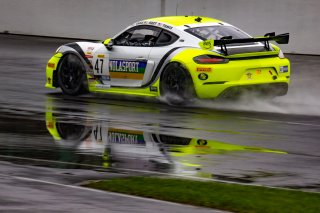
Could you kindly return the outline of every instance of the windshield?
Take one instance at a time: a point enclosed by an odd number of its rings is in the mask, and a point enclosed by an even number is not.
[[[251,37],[247,35],[247,34],[240,30],[234,27],[230,26],[221,26],[217,25],[219,26],[208,26],[191,28],[184,30],[187,32],[203,40],[211,40],[209,39],[219,40],[223,37],[230,36],[232,36],[232,39],[249,38]]]

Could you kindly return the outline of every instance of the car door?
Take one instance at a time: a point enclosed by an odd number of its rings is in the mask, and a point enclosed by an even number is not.
[[[140,26],[136,26],[127,30],[114,39],[114,44],[112,48],[109,52],[109,69],[111,81],[111,86],[132,87],[140,87],[144,84],[146,75],[147,73],[151,73],[153,71],[155,63],[149,59],[149,55],[152,48],[161,31],[161,29],[151,26],[146,26],[142,25]]]
[[[164,29],[163,28],[154,46],[151,50],[149,54],[149,60],[153,61],[155,64],[155,66],[162,65],[160,64],[164,63],[167,58],[172,51],[183,45],[180,43],[185,41],[183,40],[180,42],[178,42],[179,36],[174,33]],[[146,74],[145,77],[145,84],[147,84],[153,80],[159,73],[157,72],[161,70],[158,70],[155,69],[151,72]]]

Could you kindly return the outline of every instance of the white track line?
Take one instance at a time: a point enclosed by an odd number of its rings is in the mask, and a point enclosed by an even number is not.
[[[84,187],[74,185],[64,184],[48,181],[18,176],[16,176],[0,175],[1,176],[15,179],[24,181],[41,183],[46,184],[64,187],[80,190],[88,191],[93,192],[115,196],[118,196],[126,198],[136,199],[144,201],[154,202],[157,203],[174,205],[179,206],[190,206],[192,205],[176,203],[172,202],[143,197],[131,195],[124,194],[113,192],[106,191],[100,190]],[[201,207],[193,206],[191,207],[200,208],[204,208],[206,207]]]

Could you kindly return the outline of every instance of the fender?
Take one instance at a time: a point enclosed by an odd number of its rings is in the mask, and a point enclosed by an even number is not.
[[[105,84],[110,87],[109,62],[109,56],[106,48],[104,44],[100,43],[86,42],[77,42],[71,43],[60,47],[59,51],[64,55],[71,53],[77,55],[81,60],[85,67],[86,72],[88,79],[98,79],[101,84]],[[106,78],[99,78],[99,76],[106,76]]]
[[[167,65],[171,62],[178,62],[187,68],[186,64],[185,57],[186,56],[182,55],[182,58],[178,56],[181,54],[186,50],[190,50],[194,53],[194,57],[200,54],[208,54],[220,56],[222,56],[214,52],[209,51],[198,48],[185,46],[186,47],[176,47],[168,51],[163,57],[160,61],[153,74],[150,81],[147,83],[141,86],[143,88],[148,87],[154,84],[160,77],[163,71]]]
[[[91,57],[95,53],[91,50],[98,49],[97,47],[104,46],[103,44],[94,43],[86,42],[74,42],[76,43],[72,43],[62,46],[59,50],[59,52],[63,53],[63,55],[70,53],[76,54],[81,60],[83,63],[86,69],[87,74],[92,75],[93,75],[93,62],[88,59],[90,55]],[[94,48],[90,50],[92,51],[90,52],[88,52],[89,48]],[[92,53],[90,54],[86,54],[87,53]]]
[[[160,77],[162,72],[167,65],[167,64],[171,62],[172,58],[177,54],[184,50],[185,49],[189,47],[176,47],[170,50],[163,56],[158,65],[153,73],[153,74],[150,81],[147,83],[141,86],[141,88],[145,88],[150,86],[154,84]]]

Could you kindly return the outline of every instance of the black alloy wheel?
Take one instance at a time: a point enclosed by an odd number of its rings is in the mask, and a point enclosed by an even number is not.
[[[58,81],[59,85],[64,93],[70,95],[79,95],[85,93],[87,89],[86,82],[86,73],[85,68],[82,62],[79,57],[73,54],[68,54],[61,59],[58,70]]]
[[[193,100],[195,96],[195,93],[192,79],[189,72],[180,64],[178,63],[170,63],[164,70],[161,77],[160,82],[160,88],[161,96],[166,98],[165,99],[171,104],[177,105],[181,104],[184,104],[189,101]]]

